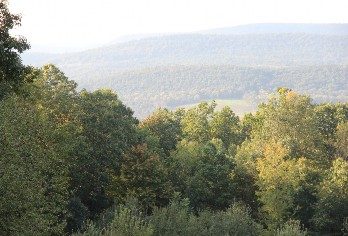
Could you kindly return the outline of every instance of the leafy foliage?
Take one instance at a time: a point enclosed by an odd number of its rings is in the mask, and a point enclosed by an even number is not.
[[[0,226],[0,232],[8,235],[19,234],[45,234],[58,235],[64,232],[67,215],[68,185],[69,180],[68,175],[68,169],[69,165],[68,158],[69,143],[64,143],[69,139],[69,135],[58,128],[56,124],[49,119],[45,110],[39,109],[32,104],[18,97],[13,97],[3,100],[0,104],[0,183],[0,213],[1,217]]]
[[[73,235],[77,236],[99,236],[103,235],[110,236],[148,236],[153,235],[153,230],[151,225],[142,218],[142,215],[136,207],[136,203],[135,205],[134,202],[128,202],[128,204],[119,206],[114,210],[111,221],[105,228],[99,229],[96,225],[91,222],[88,224],[84,232],[75,234]]]
[[[109,195],[121,202],[125,202],[128,196],[136,197],[144,208],[151,208],[155,206],[163,206],[167,205],[172,195],[173,190],[165,167],[158,154],[152,152],[148,149],[146,144],[138,145],[131,148],[124,156],[119,174],[113,178],[109,191]]]
[[[304,236],[308,235],[306,231],[302,230],[299,222],[297,221],[290,221],[286,223],[285,223],[283,227],[282,228],[277,230],[276,235],[277,236]]]
[[[29,45],[26,40],[22,37],[18,38],[10,35],[10,30],[17,26],[21,25],[21,18],[19,15],[11,14],[8,8],[8,4],[6,0],[1,0],[0,3],[0,99],[4,97],[8,93],[18,89],[19,85],[24,81],[26,69],[22,62],[20,57],[20,53],[24,52],[25,50],[29,49]]]
[[[180,118],[172,112],[166,109],[159,109],[150,116],[141,122],[140,127],[141,128],[147,131],[152,135],[158,138],[160,147],[167,156],[171,151],[175,149],[181,135]]]
[[[347,161],[343,160],[342,158],[338,158],[332,162],[332,166],[329,170],[322,183],[318,192],[319,200],[316,207],[316,214],[314,218],[314,223],[319,229],[329,231],[334,231],[339,229],[343,227],[344,221],[348,216],[348,165]]]

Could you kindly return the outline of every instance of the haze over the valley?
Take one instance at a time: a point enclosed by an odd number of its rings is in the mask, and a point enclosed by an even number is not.
[[[348,88],[347,68],[348,62],[348,28],[347,1],[334,0],[330,1],[283,1],[280,5],[276,0],[256,1],[251,0],[234,2],[222,0],[218,1],[167,1],[149,0],[116,1],[100,0],[97,5],[94,1],[51,1],[35,0],[31,1],[13,0],[10,6],[16,11],[23,13],[23,27],[15,32],[26,36],[32,44],[32,49],[23,55],[23,63],[38,66],[53,62],[70,78],[76,81],[81,89],[93,90],[104,87],[113,88],[124,102],[132,108],[138,117],[145,117],[158,107],[186,107],[203,100],[218,100],[223,104],[230,104],[238,115],[255,110],[256,105],[279,86],[286,86],[303,93],[310,94],[316,102],[325,101],[337,102],[347,100]]]
[[[348,23],[348,1],[344,0],[245,0],[241,1],[219,0],[214,1],[208,0],[129,0],[125,1],[119,0],[100,0],[96,1],[88,0],[9,0],[12,11],[22,14],[22,26],[15,31],[26,37],[32,46],[32,51],[39,52],[65,52],[78,51],[107,44],[121,37],[132,35],[165,34],[196,32],[209,29],[230,27],[240,25],[259,23]]]
[[[231,106],[237,114],[254,111],[258,103],[264,99],[278,87],[285,86],[310,95],[317,101],[339,102],[348,100],[348,24],[254,24],[250,25],[191,33],[160,36],[143,36],[93,49],[75,53],[57,54],[27,53],[23,57],[25,63],[40,66],[47,63],[53,63],[57,65],[72,79],[78,82],[80,88],[85,88],[92,91],[99,88],[108,87],[114,89],[118,94],[135,112],[138,117],[145,117],[158,107],[166,107],[170,108],[185,107],[201,101],[219,100],[223,104]]]

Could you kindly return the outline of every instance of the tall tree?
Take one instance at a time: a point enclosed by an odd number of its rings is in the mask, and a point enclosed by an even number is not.
[[[69,180],[68,174],[69,164],[68,160],[69,154],[69,134],[59,129],[58,125],[50,119],[44,108],[36,106],[36,104],[17,96],[12,96],[0,102],[0,216],[0,232],[5,235],[62,235],[65,229],[67,216],[68,186]]]
[[[289,155],[290,151],[285,148],[278,142],[274,141],[265,146],[264,157],[257,160],[257,169],[259,172],[259,178],[257,182],[260,190],[257,193],[262,204],[262,209],[268,222],[268,225],[272,227],[278,227],[296,215],[297,211],[301,210],[301,207],[308,208],[310,205],[302,206],[296,202],[296,197],[304,186],[309,175],[313,173],[313,162],[307,159],[301,158],[297,159],[289,159]]]
[[[138,123],[137,119],[132,116],[133,112],[120,101],[115,93],[109,90],[98,90],[92,93],[85,91],[80,92],[78,120],[79,119],[81,126],[81,136],[85,142],[80,148],[72,174],[72,184],[76,194],[84,205],[88,207],[93,217],[111,205],[113,200],[107,196],[106,190],[110,183],[110,175],[118,172],[120,167],[122,157],[131,147],[137,140],[137,134],[136,130]]]
[[[81,146],[80,127],[77,119],[78,109],[76,103],[78,96],[75,82],[71,81],[56,67],[52,65],[47,65],[40,69],[31,70],[34,76],[33,82],[22,87],[20,94],[8,97],[0,102],[1,112],[0,116],[1,126],[0,150],[1,174],[3,172],[2,187],[6,188],[0,203],[11,202],[5,199],[10,199],[13,203],[11,211],[5,203],[1,208],[5,211],[9,210],[6,217],[11,221],[4,224],[9,226],[6,230],[11,230],[15,233],[26,232],[30,234],[48,233],[53,235],[63,233],[67,222],[68,214],[68,199],[74,191],[70,186],[71,169],[76,158],[76,150]],[[12,187],[7,186],[12,183]],[[27,216],[27,220],[22,219]]]
[[[25,77],[25,73],[26,67],[22,63],[20,56],[20,54],[26,50],[30,47],[26,40],[21,37],[15,37],[10,35],[10,30],[17,26],[21,25],[21,16],[10,13],[8,8],[8,4],[6,0],[0,0],[0,99],[4,97],[8,92],[12,91],[17,90],[19,86],[23,81]]]
[[[324,150],[323,139],[320,130],[315,121],[314,105],[311,103],[311,99],[307,96],[300,95],[291,90],[282,88],[278,90],[278,94],[270,99],[269,102],[260,106],[259,114],[262,118],[262,125],[257,129],[253,131],[253,138],[260,140],[266,143],[271,140],[276,140],[282,143],[285,148],[290,151],[289,155],[294,158],[303,157],[314,159],[321,162],[326,153]]]

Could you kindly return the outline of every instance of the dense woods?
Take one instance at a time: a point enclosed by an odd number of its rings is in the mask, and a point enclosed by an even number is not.
[[[265,103],[260,105],[256,113],[246,115],[242,118],[237,117],[229,107],[216,112],[214,103],[202,103],[192,109],[171,111],[161,108],[141,122],[134,118],[131,110],[125,106],[111,90],[98,90],[94,92],[76,91],[76,85],[52,64],[35,70],[36,78],[22,86],[20,92],[9,95],[0,102],[1,210],[0,232],[6,235],[60,235],[73,232],[83,235],[287,235],[303,235],[307,232],[319,232],[340,233],[347,229],[348,205],[348,181],[347,144],[348,104],[313,104],[310,98],[288,89],[281,88]]]
[[[1,59],[12,62],[0,66],[0,83],[4,84],[0,94],[0,235],[202,235],[307,235],[312,233],[343,234],[348,233],[348,103],[314,103],[310,97],[282,87],[278,88],[267,101],[259,105],[257,112],[238,118],[229,106],[217,111],[215,102],[204,102],[189,109],[168,110],[162,107],[141,121],[135,118],[131,109],[125,105],[111,89],[101,89],[91,92],[77,89],[77,84],[51,63],[40,68],[25,67],[22,63],[19,54],[29,46],[24,40],[11,37],[7,32],[20,22],[20,18],[8,12],[6,2],[0,0],[1,38],[0,51]]]
[[[272,67],[248,66],[244,67],[232,65],[176,65],[132,70],[112,73],[102,72],[97,76],[92,73],[80,77],[79,71],[75,75],[81,87],[90,89],[92,91],[101,87],[107,87],[112,88],[116,91],[121,91],[122,100],[135,111],[135,115],[140,118],[144,118],[150,114],[156,107],[167,107],[174,109],[189,104],[208,100],[227,99],[240,99],[246,101],[256,107],[261,102],[267,99],[268,94],[272,93],[277,88],[283,86],[292,88],[297,91],[311,96],[315,102],[341,102],[347,100],[348,82],[348,67],[344,65],[296,66],[286,67]]]

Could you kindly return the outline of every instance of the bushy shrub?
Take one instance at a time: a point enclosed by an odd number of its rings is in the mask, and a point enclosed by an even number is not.
[[[153,214],[150,218],[150,222],[154,227],[154,235],[166,236],[173,235],[188,235],[188,231],[190,223],[191,214],[189,210],[189,203],[188,199],[180,200],[179,195],[176,195],[168,206],[163,208],[156,208],[153,213]]]
[[[173,235],[200,235],[204,236],[225,235],[259,235],[263,228],[253,220],[250,215],[250,211],[244,206],[242,204],[236,203],[225,211],[211,212],[213,211],[203,211],[196,215],[189,210],[189,203],[187,199],[184,200],[174,199],[168,207],[156,209],[151,217],[150,221],[154,228],[154,235],[168,236]]]
[[[153,235],[153,230],[151,226],[145,221],[140,211],[136,207],[135,205],[127,204],[126,205],[122,205],[116,208],[114,213],[114,217],[108,225],[104,227],[99,227],[93,223],[89,223],[83,233],[79,233],[74,236],[102,236],[100,235],[107,236],[148,236]]]
[[[241,204],[235,203],[226,211],[218,214],[218,217],[214,216],[212,218],[215,222],[215,228],[221,232],[221,235],[257,235],[261,233],[262,229],[261,225],[257,224],[251,217],[250,209]],[[212,235],[218,235],[219,233],[218,231],[214,232],[213,230]]]
[[[254,221],[251,217],[249,209],[243,205],[238,203],[234,203],[225,211],[214,212],[206,211],[201,212],[198,216],[191,217],[189,229],[189,235],[229,235],[260,235],[262,231],[262,227]]]
[[[304,230],[302,229],[299,221],[295,221],[291,220],[289,221],[283,225],[283,227],[277,230],[276,235],[277,236],[304,236],[308,235],[306,230]]]

